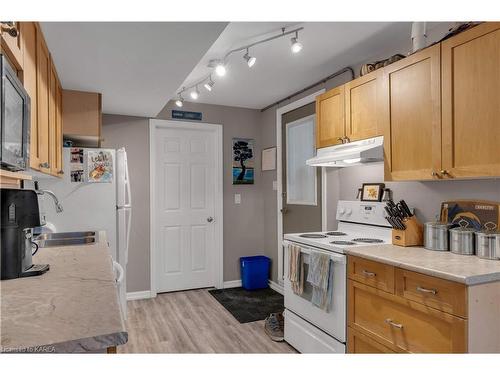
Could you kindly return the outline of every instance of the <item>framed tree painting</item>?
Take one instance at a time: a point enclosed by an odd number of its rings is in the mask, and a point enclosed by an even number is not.
[[[233,138],[232,143],[232,167],[233,185],[254,184],[254,140],[252,139]]]

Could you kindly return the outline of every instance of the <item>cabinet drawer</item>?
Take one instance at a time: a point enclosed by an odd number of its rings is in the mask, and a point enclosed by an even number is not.
[[[364,354],[392,353],[393,355],[395,352],[381,344],[376,341],[368,336],[348,326],[348,336],[347,353]]]
[[[466,337],[467,321],[457,317],[393,295],[353,281],[349,281],[349,326],[358,330],[393,350],[400,352],[405,351],[415,353],[466,353]]]
[[[349,256],[348,259],[348,277],[353,280],[360,282],[391,293],[394,293],[394,267],[386,264],[380,263],[357,257]]]
[[[425,275],[418,273],[397,268],[395,274],[396,295],[412,300],[445,312],[463,317],[467,317],[467,300],[466,285]]]

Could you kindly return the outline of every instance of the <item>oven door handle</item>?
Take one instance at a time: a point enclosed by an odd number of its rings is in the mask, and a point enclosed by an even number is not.
[[[333,261],[340,264],[346,264],[346,256],[325,250],[317,248],[314,248],[295,243],[284,239],[283,244],[285,246],[287,246],[291,244],[298,246],[301,248],[301,252],[310,255],[312,251],[319,252],[329,255],[332,261]]]

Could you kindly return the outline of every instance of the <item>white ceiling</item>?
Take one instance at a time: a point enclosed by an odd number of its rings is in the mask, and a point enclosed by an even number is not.
[[[42,22],[42,29],[61,81],[63,88],[102,93],[103,113],[120,114],[153,117],[158,113],[224,29],[228,23],[220,22],[149,22],[145,23],[115,22]]]
[[[250,70],[242,58],[244,52],[236,53],[229,58],[228,72],[224,78],[214,76],[216,83],[210,94],[201,86],[199,101],[203,103],[254,108],[262,108],[335,72],[346,66],[352,66],[365,61],[391,55],[395,52],[407,53],[410,45],[411,22],[392,23],[386,22],[325,22],[293,24],[252,22],[230,23],[187,78],[179,87],[188,86],[207,75],[211,71],[207,68],[208,60],[223,57],[227,51],[250,43],[256,39],[280,33],[283,26],[287,26],[291,29],[297,26],[303,26],[304,30],[300,31],[299,38],[304,47],[300,53],[295,55],[290,52],[290,37],[285,37],[251,48],[250,55],[257,57],[257,62]],[[428,29],[436,28],[436,24],[428,24]],[[190,101],[189,93],[183,96]]]

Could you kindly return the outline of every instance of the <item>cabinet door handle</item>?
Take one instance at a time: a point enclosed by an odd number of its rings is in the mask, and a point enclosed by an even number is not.
[[[416,290],[423,293],[427,293],[435,295],[439,292],[435,289],[428,289],[418,286],[417,285]]]
[[[432,171],[431,175],[434,177],[439,177],[439,175],[436,171]]]
[[[362,271],[363,275],[364,275],[368,277],[375,277],[376,275],[376,273],[365,270]]]
[[[64,174],[64,171],[62,170],[60,170],[56,173],[62,175]]]
[[[386,323],[392,326],[393,327],[400,329],[404,328],[403,327],[403,325],[398,323],[395,323],[392,319],[388,318],[386,320],[385,318],[385,323]]]
[[[450,176],[449,172],[446,170],[442,170],[440,171],[442,175],[446,176]]]
[[[47,162],[43,162],[45,163],[40,163],[39,166],[41,168],[50,168],[50,164]]]

